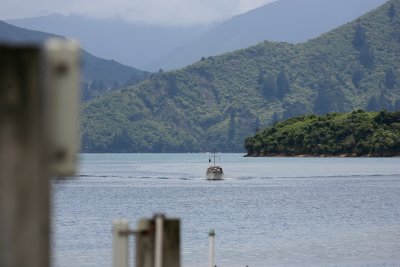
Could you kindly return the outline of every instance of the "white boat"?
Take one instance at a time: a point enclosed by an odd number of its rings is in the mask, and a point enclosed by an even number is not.
[[[223,170],[221,166],[216,166],[215,163],[215,149],[214,151],[214,155],[213,166],[209,166],[207,169],[206,176],[207,176],[207,180],[222,180],[224,175]]]

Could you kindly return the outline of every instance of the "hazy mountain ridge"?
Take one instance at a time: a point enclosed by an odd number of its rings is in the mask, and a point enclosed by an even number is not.
[[[176,48],[199,37],[214,25],[176,26],[161,26],[129,23],[119,18],[97,19],[74,15],[67,16],[56,14],[46,16],[20,19],[7,20],[6,22],[16,26],[53,33],[75,38],[80,40],[84,48],[101,57],[113,59],[128,65],[143,68],[141,67],[169,53]],[[150,70],[159,70],[158,65]]]
[[[218,25],[197,39],[187,44],[176,49],[169,54],[156,60],[149,65],[150,69],[160,68],[167,69],[174,69],[179,68],[199,60],[203,57],[212,56],[251,46],[266,40],[271,41],[281,41],[293,43],[303,42],[309,39],[314,38],[321,34],[350,21],[378,6],[384,3],[387,0],[337,0],[333,1],[327,0],[280,0],[265,5],[240,15],[234,17]]]
[[[243,151],[243,142],[246,137],[275,120],[310,113],[322,114],[333,111],[339,112],[362,108],[376,110],[381,108],[400,109],[400,21],[399,17],[400,0],[391,0],[383,6],[352,22],[308,42],[299,44],[265,42],[255,46],[220,56],[206,58],[181,70],[158,74],[144,82],[92,101],[83,107],[82,136],[84,151],[101,152],[140,152],[209,151],[216,147],[222,151]]]
[[[83,87],[84,85],[83,95],[84,99],[89,99],[110,90],[137,83],[147,78],[150,74],[146,72],[127,66],[121,64],[113,60],[107,60],[99,58],[83,50],[82,49],[83,73]],[[19,43],[30,43],[39,44],[52,37],[65,38],[61,36],[38,31],[29,30],[17,27],[4,22],[0,21],[0,42]]]

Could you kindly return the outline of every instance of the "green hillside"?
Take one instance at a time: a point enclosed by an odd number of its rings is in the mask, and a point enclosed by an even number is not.
[[[393,156],[400,155],[400,112],[389,112],[385,111],[377,112],[364,112],[363,109],[349,113],[330,113],[323,116],[309,115],[301,117],[297,117],[277,123],[273,126],[261,131],[252,137],[246,139],[245,143],[245,147],[249,156],[294,156],[299,155],[318,156],[322,155],[327,156],[336,156],[340,155],[355,156]]]
[[[265,42],[249,48],[215,57],[203,58],[198,62],[178,71],[155,74],[152,78],[133,87],[129,87],[89,102],[82,109],[82,131],[83,151],[92,152],[159,152],[210,151],[215,147],[221,151],[243,151],[243,141],[258,129],[263,128],[277,120],[310,113],[323,114],[334,111],[341,112],[362,108],[369,110],[391,109],[400,109],[400,0],[391,0],[381,7],[350,23],[310,41],[300,44]]]

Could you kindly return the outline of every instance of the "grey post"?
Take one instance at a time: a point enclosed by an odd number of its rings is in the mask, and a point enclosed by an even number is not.
[[[215,232],[212,228],[209,233],[209,267],[214,267],[215,259]]]
[[[129,234],[128,236],[129,228],[129,224],[127,220],[125,219],[117,219],[113,221],[113,267],[128,267],[129,258],[128,247],[129,241],[128,243]]]

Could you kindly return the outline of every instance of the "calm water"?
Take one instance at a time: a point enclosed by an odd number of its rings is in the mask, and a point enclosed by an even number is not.
[[[205,177],[209,154],[81,154],[81,166],[77,178],[53,184],[53,218],[54,266],[111,266],[111,223],[114,218],[127,218],[134,229],[139,218],[150,217],[155,213],[162,212],[168,216],[181,218],[182,262],[184,267],[196,267],[207,266],[208,232],[212,227],[216,232],[216,263],[218,267],[309,266],[400,266],[400,158],[357,158],[353,159],[295,158],[245,158],[240,154],[222,154],[220,160],[225,172],[225,181],[206,181]]]

